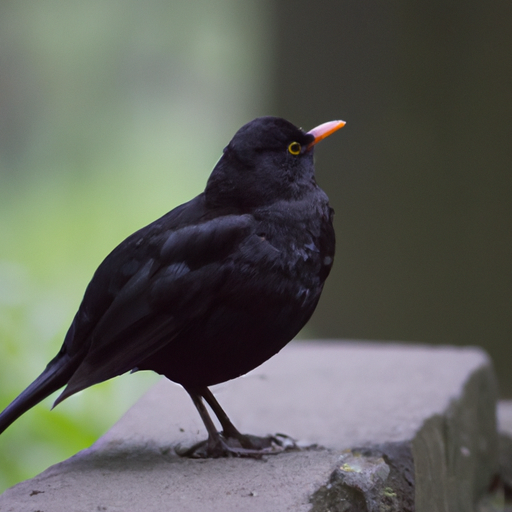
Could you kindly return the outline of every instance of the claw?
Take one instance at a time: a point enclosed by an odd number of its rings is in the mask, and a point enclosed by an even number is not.
[[[228,437],[223,433],[219,433],[214,439],[210,438],[204,441],[197,443],[189,448],[184,448],[179,445],[174,449],[180,457],[199,458],[240,457],[260,459],[265,455],[273,455],[288,451],[300,449],[292,438],[283,434],[277,434],[274,436],[261,437],[250,435],[242,435],[239,437]]]

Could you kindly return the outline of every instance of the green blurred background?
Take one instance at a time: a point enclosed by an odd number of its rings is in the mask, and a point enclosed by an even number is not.
[[[512,4],[452,1],[411,2],[270,0],[118,1],[25,1],[0,3],[0,409],[16,396],[57,352],[91,275],[106,254],[127,235],[200,192],[221,150],[241,124],[261,114],[281,115],[308,129],[329,119],[344,118],[348,125],[317,151],[318,180],[329,195],[337,213],[338,252],[334,270],[306,336],[481,345],[493,356],[504,396],[511,396],[512,290]],[[159,377],[142,373],[115,379],[72,397],[50,413],[51,399],[30,411],[0,437],[0,491],[91,444]]]

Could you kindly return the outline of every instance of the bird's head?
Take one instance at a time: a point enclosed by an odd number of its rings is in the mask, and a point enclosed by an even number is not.
[[[215,167],[208,181],[205,192],[207,203],[213,206],[232,206],[244,209],[265,205],[280,199],[298,199],[305,193],[315,187],[313,155],[315,144],[346,124],[342,121],[332,121],[319,126],[308,132],[303,131],[284,119],[276,117],[259,117],[241,127],[225,149],[221,158]]]

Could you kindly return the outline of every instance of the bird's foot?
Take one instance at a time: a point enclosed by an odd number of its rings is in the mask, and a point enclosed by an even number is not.
[[[277,434],[272,436],[262,437],[241,434],[235,437],[228,437],[221,431],[217,436],[198,443],[189,448],[183,449],[180,445],[174,449],[179,456],[193,458],[242,457],[260,459],[265,455],[272,455],[288,451],[300,449],[292,438],[284,434]]]

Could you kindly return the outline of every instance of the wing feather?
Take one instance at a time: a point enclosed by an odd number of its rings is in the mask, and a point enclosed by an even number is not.
[[[252,233],[254,221],[249,215],[226,215],[199,224],[152,235],[151,246],[146,248],[153,257],[140,259],[140,264],[130,264],[119,250],[115,256],[125,270],[131,268],[131,274],[110,301],[91,293],[94,298],[108,305],[81,344],[87,348],[81,363],[56,403],[80,390],[131,370],[142,360],[152,355],[169,343],[173,342],[186,327],[201,317],[215,299],[213,292],[222,282],[225,271],[230,268],[229,257]],[[94,309],[95,305],[87,304],[87,294],[81,307],[85,311]],[[193,308],[187,307],[185,315],[183,305],[194,303]],[[91,320],[78,312],[76,319],[85,318]],[[74,331],[84,332],[78,324]],[[100,268],[97,275],[104,276],[104,271]],[[101,288],[93,280],[91,287]],[[77,342],[69,340],[70,346]]]

